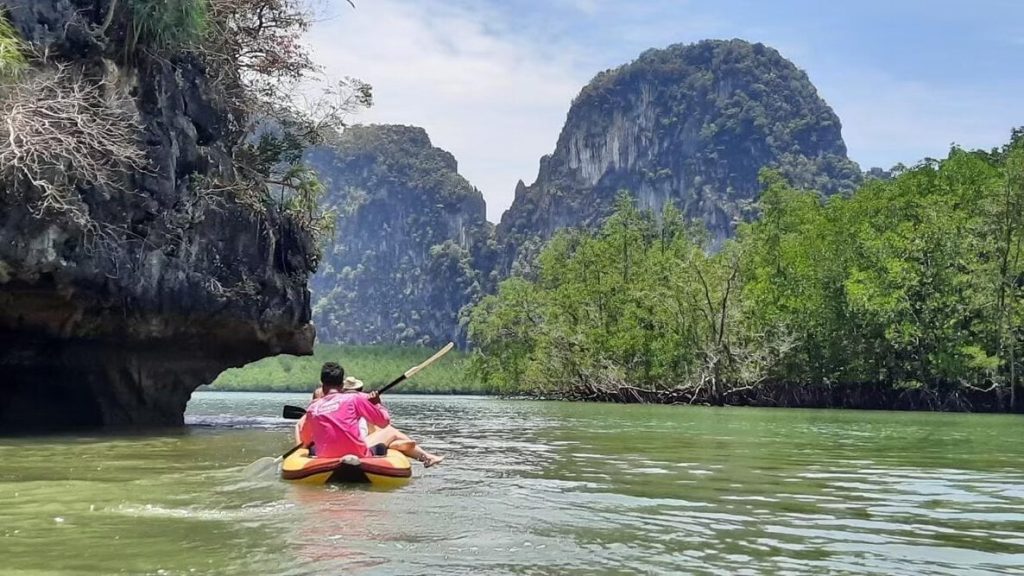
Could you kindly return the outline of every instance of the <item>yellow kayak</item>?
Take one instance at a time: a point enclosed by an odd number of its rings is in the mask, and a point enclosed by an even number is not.
[[[311,458],[308,449],[300,448],[284,459],[281,469],[281,479],[293,482],[309,484],[350,483],[368,483],[378,486],[395,486],[405,484],[412,476],[411,464],[408,458],[400,452],[389,449],[385,456],[359,458],[353,455],[337,458]]]

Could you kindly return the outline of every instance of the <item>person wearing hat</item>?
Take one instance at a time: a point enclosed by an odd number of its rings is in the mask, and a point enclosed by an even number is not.
[[[353,454],[359,457],[383,456],[390,447],[418,460],[428,467],[441,462],[445,457],[431,454],[419,447],[416,442],[390,424],[390,417],[377,392],[362,393],[363,383],[354,377],[345,377],[343,368],[337,363],[329,362],[322,365],[320,396],[314,391],[314,400],[307,409],[307,414],[298,422],[297,429],[300,442],[306,445],[314,444],[317,457],[333,458]],[[376,427],[371,433],[368,429],[368,424]]]

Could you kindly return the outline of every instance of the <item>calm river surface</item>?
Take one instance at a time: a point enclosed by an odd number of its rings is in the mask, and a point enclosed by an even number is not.
[[[764,409],[679,408],[507,401],[480,398],[392,397],[387,400],[397,424],[449,459],[439,467],[427,470],[416,464],[412,483],[392,492],[349,487],[314,488],[288,485],[273,478],[246,478],[244,467],[255,459],[284,452],[291,444],[290,424],[275,417],[284,403],[304,405],[306,395],[221,393],[196,393],[189,407],[186,430],[137,436],[87,435],[0,439],[0,573],[7,575],[55,574],[743,574],[1024,574],[1024,418],[1010,416]]]

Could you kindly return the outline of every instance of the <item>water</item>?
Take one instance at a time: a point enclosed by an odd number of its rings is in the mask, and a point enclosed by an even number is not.
[[[245,466],[260,457],[279,454],[291,447],[290,423],[276,418],[283,403],[304,404],[305,395],[198,393],[190,404],[187,429],[140,436],[92,435],[0,439],[0,573],[7,575],[66,574],[671,574],[1024,574],[1024,418],[1009,416],[868,412],[650,407],[505,401],[477,398],[393,397],[387,400],[398,425],[449,459],[436,469],[415,468],[415,480],[392,492],[350,487],[303,487],[243,475]]]

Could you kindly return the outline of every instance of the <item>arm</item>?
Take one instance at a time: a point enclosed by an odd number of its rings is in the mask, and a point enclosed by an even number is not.
[[[310,426],[307,426],[307,418],[304,414],[297,422],[295,426],[295,434],[296,442],[308,446],[312,444],[312,431]],[[312,399],[307,406],[307,411],[319,400],[324,397],[322,385],[318,385],[314,390],[312,395]]]
[[[366,395],[360,394],[355,403],[356,412],[359,416],[364,418],[370,423],[379,428],[387,427],[390,423],[390,415],[384,406],[380,404],[374,404],[369,401]]]
[[[312,443],[312,434],[311,427],[306,425],[306,416],[302,416],[296,424],[295,429],[295,434],[297,443],[307,446]]]

